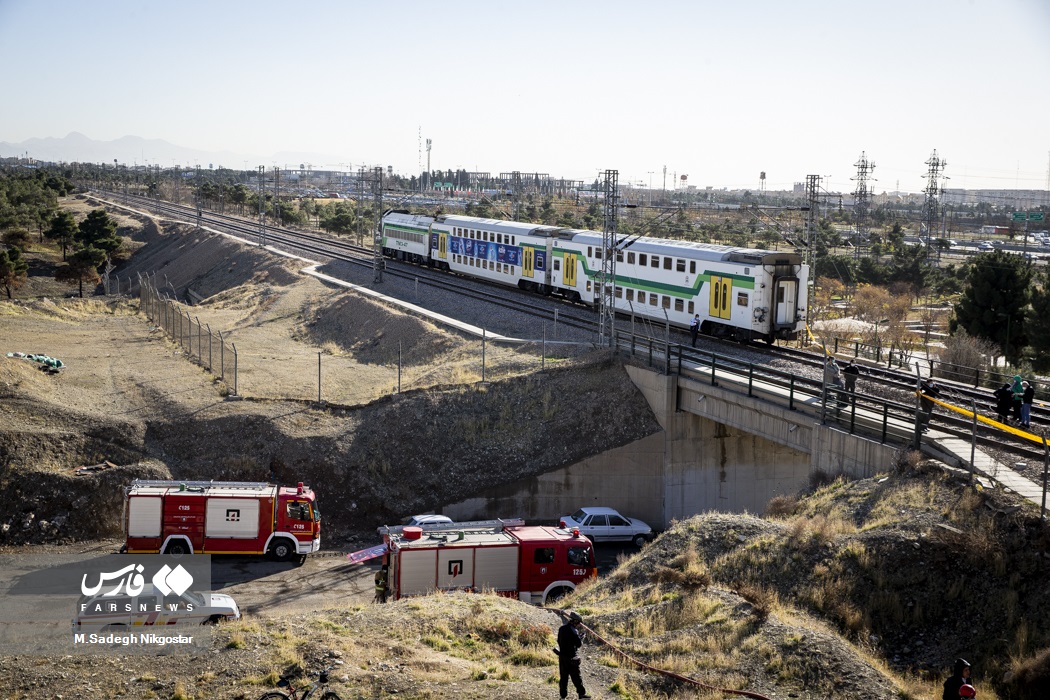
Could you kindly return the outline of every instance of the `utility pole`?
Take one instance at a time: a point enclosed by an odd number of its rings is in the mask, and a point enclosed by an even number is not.
[[[922,220],[920,227],[925,225],[926,249],[926,258],[928,261],[932,244],[932,232],[937,220],[938,212],[938,197],[943,194],[943,189],[938,182],[942,179],[941,171],[948,164],[944,160],[938,157],[935,149],[930,158],[925,163],[928,167],[928,173],[924,176],[927,180],[927,186],[924,191],[925,197],[922,212]],[[920,229],[920,241],[923,233]]]
[[[374,282],[381,283],[384,263],[382,252],[382,197],[383,169],[380,165],[373,169],[372,189],[374,216],[374,253],[373,258]]]
[[[615,341],[615,291],[616,235],[619,200],[617,170],[606,170],[604,176],[603,245],[599,278],[601,304],[598,342],[599,346],[612,345]]]
[[[274,170],[274,220],[278,228],[281,224],[279,209],[279,167],[275,163]]]
[[[202,202],[201,181],[200,166],[196,165],[196,226],[198,231],[200,231],[202,227]]]
[[[259,238],[261,246],[265,246],[265,237],[266,233],[265,229],[264,206],[264,194],[263,185],[265,166],[261,165],[258,168],[258,193],[259,215]]]
[[[854,164],[857,169],[857,176],[853,179],[857,183],[854,193],[855,230],[856,234],[854,239],[855,259],[859,260],[861,247],[866,239],[867,227],[867,219],[870,207],[872,191],[868,184],[869,179],[874,181],[870,173],[875,169],[875,164],[867,159],[863,150],[860,159]]]
[[[426,141],[427,163],[426,180],[427,188],[429,189],[431,184],[430,180],[431,164],[431,155],[432,141],[429,137]]]

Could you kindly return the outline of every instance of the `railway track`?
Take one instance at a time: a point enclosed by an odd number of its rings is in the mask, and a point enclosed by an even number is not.
[[[556,318],[558,323],[597,335],[597,318],[593,310],[565,300],[537,297],[530,293],[403,262],[384,259],[383,274],[454,293],[464,298],[513,310],[546,320]],[[340,261],[364,270],[373,270],[374,250],[319,234],[271,226],[261,230],[258,223],[235,216],[202,210],[201,222],[212,228],[324,263]],[[655,340],[677,344],[682,356],[700,360],[704,353],[721,355],[726,363],[737,362],[741,353],[756,354],[793,363],[798,369],[797,386],[819,395],[822,388],[823,352],[760,344],[743,344],[735,341],[705,336],[705,345],[715,351],[692,351],[686,344],[687,333],[679,329],[671,329],[645,321],[642,325]],[[891,417],[901,420],[914,416],[916,379],[913,365],[906,369],[863,365],[862,383],[872,394],[881,396]],[[92,195],[110,204],[136,207],[192,223],[197,219],[197,208],[130,194],[101,193]],[[1004,432],[981,426],[977,435],[978,445],[995,448],[1029,461],[1042,461],[1045,452],[1034,444]],[[938,378],[943,391],[942,399],[963,409],[975,404],[980,414],[995,415],[990,391]],[[941,411],[934,413],[937,429],[968,440],[973,433],[972,419]],[[1039,434],[1050,427],[1050,409],[1042,405],[1033,405],[1031,432]],[[631,317],[619,315],[624,323]]]

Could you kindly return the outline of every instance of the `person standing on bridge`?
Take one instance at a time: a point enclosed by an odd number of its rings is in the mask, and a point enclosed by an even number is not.
[[[996,411],[999,421],[1003,423],[1008,423],[1009,419],[1009,414],[1012,407],[1012,392],[1010,383],[1007,382],[993,393],[996,401]]]
[[[1022,406],[1024,389],[1020,375],[1015,375],[1013,379],[1013,383],[1011,388],[1012,392],[1013,408],[1013,416],[1017,423],[1023,423],[1022,414]]]
[[[1021,415],[1021,422],[1024,427],[1030,427],[1030,418],[1032,405],[1034,401],[1034,394],[1035,392],[1033,384],[1025,380],[1022,384],[1024,391],[1022,396]]]
[[[696,344],[700,325],[700,319],[699,314],[696,314],[692,320],[690,324],[691,346],[696,348]]]
[[[860,370],[854,359],[851,359],[847,366],[842,371],[844,378],[846,391],[851,394],[855,393],[856,381],[860,374]]]
[[[935,405],[933,399],[940,395],[940,391],[931,377],[921,381],[920,388],[920,405],[921,409],[919,419],[922,432],[928,432],[931,417]]]

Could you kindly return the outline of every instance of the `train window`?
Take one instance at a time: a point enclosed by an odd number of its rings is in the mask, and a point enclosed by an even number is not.
[[[658,268],[659,266],[659,256],[652,256],[651,259],[651,267],[654,268]]]
[[[615,298],[619,299],[623,297],[623,288],[621,287],[615,287],[614,292],[614,294]]]
[[[587,249],[587,256],[589,257],[593,257],[593,253],[592,246],[588,246]]]
[[[671,270],[673,265],[673,259],[669,257],[665,257],[664,260],[663,269],[667,270]]]
[[[737,306],[748,306],[748,293],[738,292],[737,301]]]
[[[455,228],[455,233],[457,236],[462,235],[462,229],[458,228]]]
[[[497,243],[503,243],[503,238],[502,234],[497,233]]]
[[[627,256],[627,263],[630,264],[634,264],[635,262],[635,253],[631,252],[629,252]]]
[[[671,309],[671,298],[667,296],[662,296],[662,308],[667,309]]]
[[[687,313],[691,315],[695,314],[694,313],[694,303],[695,302],[692,301],[688,302],[688,304]]]
[[[591,281],[587,281],[586,286],[586,291],[589,292],[592,290],[592,285]]]
[[[686,266],[684,259],[676,259],[676,272],[685,272]]]
[[[674,310],[677,312],[682,312],[684,309],[684,300],[680,299],[681,298],[676,298],[674,304]]]
[[[660,295],[651,293],[649,296],[649,304],[654,307],[658,305]]]
[[[696,262],[694,261],[690,261],[689,270],[690,274],[695,274],[696,270]]]
[[[553,268],[555,271],[559,271],[561,269],[560,264],[561,261],[559,259],[555,259],[554,262]]]
[[[596,259],[601,260],[603,256],[603,252],[602,248],[596,248],[595,251],[595,255]]]
[[[749,268],[745,267],[744,270],[744,274],[746,275],[750,274]]]
[[[647,255],[645,254],[639,254],[639,260],[638,264],[644,267],[647,263]]]
[[[642,291],[638,291],[637,296],[637,301],[640,303],[645,303],[646,292]]]
[[[624,261],[624,257],[623,252],[618,250],[616,256],[617,262],[622,262]]]
[[[510,244],[513,245],[515,245],[516,237],[512,236],[511,236],[510,240]]]
[[[634,299],[634,290],[630,288],[629,288],[627,289],[626,290],[626,300],[631,301],[635,300]]]

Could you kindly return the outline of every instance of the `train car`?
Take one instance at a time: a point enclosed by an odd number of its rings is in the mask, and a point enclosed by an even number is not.
[[[593,279],[581,254],[583,246],[572,241],[580,231],[542,225],[463,216],[446,215],[437,217],[431,226],[431,264],[456,273],[547,295],[560,295],[570,300],[594,304]]]
[[[696,314],[701,318],[701,333],[743,340],[795,339],[805,326],[808,271],[799,254],[643,237],[628,237],[620,240],[617,252],[615,302],[618,311],[686,328]],[[599,232],[447,214],[433,218],[394,213],[384,217],[384,232],[390,231],[389,241],[401,241],[429,230],[429,248],[423,255],[418,248],[397,249],[395,242],[383,247],[403,259],[410,259],[467,276],[548,295],[554,294],[595,307],[600,303],[599,279],[602,263],[603,235]]]
[[[411,214],[404,212],[389,212],[382,218],[382,251],[385,256],[395,259],[420,264],[428,264],[430,257],[430,227],[435,218],[431,217]]]
[[[624,239],[617,254],[615,304],[620,311],[686,328],[696,314],[701,317],[701,333],[744,340],[794,339],[804,329],[808,270],[798,253],[750,249],[729,246],[640,237]],[[573,238],[574,245],[583,246],[588,274],[594,275],[596,295],[597,273],[600,269],[603,238],[599,232],[578,232]]]

